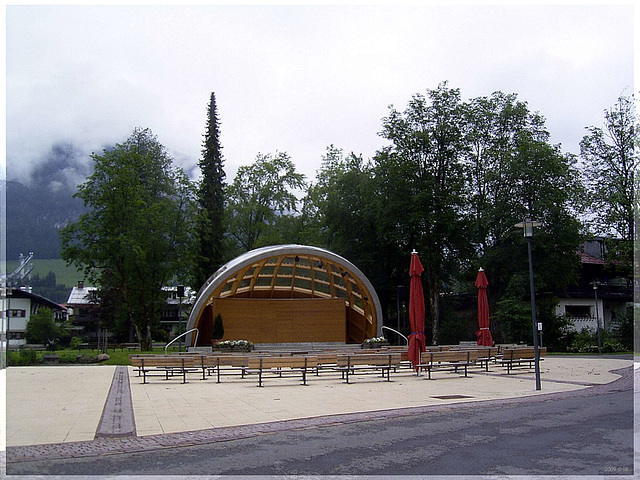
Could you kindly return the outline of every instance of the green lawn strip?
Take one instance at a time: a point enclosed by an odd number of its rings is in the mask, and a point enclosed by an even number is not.
[[[33,258],[31,262],[34,268],[31,275],[37,274],[43,279],[51,270],[56,276],[56,284],[60,285],[64,285],[70,288],[76,285],[78,281],[84,279],[84,274],[73,266],[68,266],[65,260],[61,259],[39,259]],[[8,273],[12,272],[18,267],[19,263],[17,260],[6,261],[6,268]]]
[[[10,365],[41,365],[46,364],[45,356],[57,355],[58,359],[57,364],[62,365],[94,364],[97,365],[130,365],[129,354],[136,354],[144,353],[153,354],[164,354],[164,348],[155,348],[151,351],[147,352],[142,352],[139,350],[132,350],[115,348],[115,349],[110,348],[106,351],[110,358],[107,360],[97,362],[98,351],[94,349],[61,349],[54,351],[35,351],[30,354],[35,354],[35,363],[24,363],[20,361],[21,357],[26,357],[19,352],[10,352]],[[176,353],[179,347],[175,347],[170,347],[168,353]]]

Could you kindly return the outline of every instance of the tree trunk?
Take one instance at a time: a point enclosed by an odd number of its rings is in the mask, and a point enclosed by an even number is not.
[[[440,310],[440,297],[438,288],[433,288],[430,284],[429,291],[429,305],[430,313],[432,320],[432,345],[438,345],[438,338]]]
[[[438,335],[440,315],[440,292],[438,275],[432,270],[432,266],[428,262],[428,256],[424,274],[426,275],[426,284],[428,295],[428,306],[432,323],[432,345],[438,345]]]
[[[137,336],[141,346],[141,351],[152,351],[152,342],[151,331],[150,326],[146,325],[139,325],[133,322]]]

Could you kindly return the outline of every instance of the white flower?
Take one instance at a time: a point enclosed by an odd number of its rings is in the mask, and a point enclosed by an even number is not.
[[[386,343],[387,340],[383,337],[373,337],[375,338],[366,339],[364,343],[369,343],[373,344],[378,343]]]

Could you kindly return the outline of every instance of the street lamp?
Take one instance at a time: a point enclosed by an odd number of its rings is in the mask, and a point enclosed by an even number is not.
[[[527,242],[528,248],[528,254],[529,266],[531,301],[533,328],[534,352],[536,390],[541,390],[539,360],[539,348],[537,328],[535,296],[533,270],[532,253],[531,243],[535,227],[541,226],[541,222],[534,221],[527,217],[523,222],[516,224],[515,227],[519,228],[523,228],[524,236]]]

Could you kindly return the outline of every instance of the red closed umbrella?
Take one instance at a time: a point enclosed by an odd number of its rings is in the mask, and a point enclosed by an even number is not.
[[[420,353],[426,351],[426,339],[424,334],[425,322],[425,309],[423,289],[421,279],[421,275],[424,269],[415,250],[412,253],[410,268],[410,274],[411,278],[410,283],[409,314],[410,325],[412,330],[409,337],[408,352],[409,359],[414,366],[418,365],[420,360]],[[414,367],[417,371],[418,367]]]
[[[478,319],[479,329],[476,333],[477,339],[477,344],[483,346],[493,346],[493,339],[490,331],[489,310],[487,295],[487,290],[488,282],[485,274],[482,268],[480,268],[474,285],[478,288]]]

